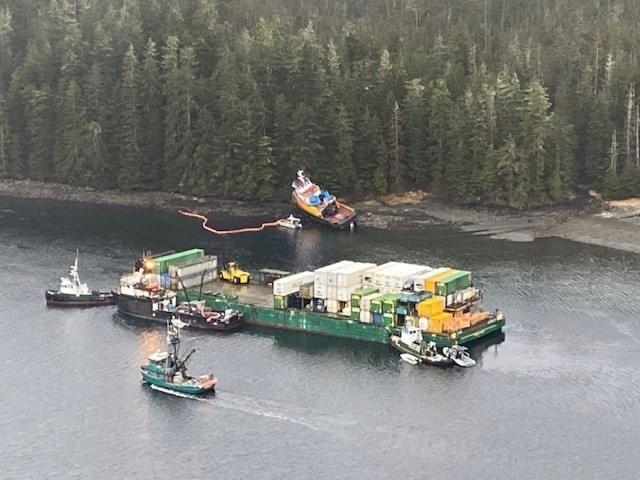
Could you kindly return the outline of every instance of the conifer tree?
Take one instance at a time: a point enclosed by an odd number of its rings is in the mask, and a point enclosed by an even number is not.
[[[139,99],[139,80],[138,63],[134,49],[133,44],[130,44],[123,61],[122,70],[122,77],[120,89],[120,118],[119,125],[120,129],[119,154],[121,165],[118,180],[119,187],[125,190],[132,190],[140,187],[140,125],[141,121]]]

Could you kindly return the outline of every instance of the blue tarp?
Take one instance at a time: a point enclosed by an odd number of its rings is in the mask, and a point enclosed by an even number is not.
[[[402,303],[412,303],[416,304],[428,298],[432,297],[432,293],[425,291],[423,292],[414,293],[406,295],[398,300]]]

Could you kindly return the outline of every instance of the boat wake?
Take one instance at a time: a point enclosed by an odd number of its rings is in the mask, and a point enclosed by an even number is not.
[[[273,419],[284,421],[303,426],[312,430],[328,432],[333,427],[344,422],[322,420],[319,418],[310,418],[308,414],[295,411],[300,409],[292,405],[287,406],[273,402],[246,397],[226,392],[213,398],[205,396],[204,397],[178,392],[154,385],[149,385],[152,389],[178,397],[191,399],[214,405],[218,407]]]

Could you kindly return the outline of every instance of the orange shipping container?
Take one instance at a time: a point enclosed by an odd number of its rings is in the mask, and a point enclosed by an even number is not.
[[[429,318],[428,331],[431,333],[441,333],[446,330],[448,323],[452,321],[452,317],[450,313],[446,312],[442,312],[442,313],[434,315]]]
[[[452,269],[448,269],[448,270],[432,277],[427,277],[425,280],[424,287],[425,291],[432,292],[430,293],[435,293],[436,288],[436,284],[443,279],[447,277],[456,272],[456,271]]]

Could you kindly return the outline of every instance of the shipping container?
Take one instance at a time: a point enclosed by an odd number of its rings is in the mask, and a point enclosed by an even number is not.
[[[273,282],[273,294],[276,295],[284,296],[299,292],[301,285],[307,284],[314,281],[314,272],[306,271],[278,279]]]
[[[433,267],[431,269],[427,271],[420,274],[413,279],[413,291],[417,293],[425,291],[424,290],[424,280],[434,272],[434,271]]]
[[[288,308],[288,298],[289,297],[285,296],[274,295],[274,309],[278,310],[282,310]]]
[[[338,302],[335,300],[328,299],[326,302],[326,309],[327,313],[336,314],[338,313]]]
[[[425,300],[417,304],[417,312],[419,317],[426,317],[430,318],[434,315],[436,315],[443,312],[445,307],[445,301],[444,297],[439,296],[435,296]]]
[[[217,275],[215,270],[212,270],[190,276],[177,278],[170,278],[170,288],[177,291],[184,289],[199,288],[201,284],[204,286],[217,280]]]
[[[208,271],[210,270],[217,271],[217,257],[212,255],[207,255],[195,258],[170,265],[168,271],[170,277],[174,278],[178,276],[183,277],[187,277],[202,273],[204,271]]]
[[[361,287],[352,292],[351,299],[351,306],[352,308],[356,307],[360,307],[360,302],[361,298],[375,293],[378,293],[379,289],[372,287]]]
[[[197,258],[204,257],[204,250],[200,249],[189,249],[191,250],[182,251],[159,257],[147,259],[145,261],[145,271],[158,274],[168,273],[170,266],[185,262]]]
[[[309,283],[300,286],[299,293],[300,298],[307,299],[312,299],[314,296],[314,285],[313,283]]]
[[[452,273],[444,278],[437,279],[435,287],[435,294],[445,297],[470,286],[471,284],[471,272],[465,271],[453,271]]]
[[[363,263],[355,262],[351,264],[330,272],[330,277],[335,276],[338,289],[352,287],[356,285],[362,285],[362,277],[368,272],[376,268],[376,264],[372,263]]]
[[[371,323],[375,324],[376,325],[383,325],[383,314],[381,313],[371,313]]]
[[[329,299],[335,299],[337,292],[335,283],[335,279],[332,275],[332,283],[329,282],[330,274],[333,270],[337,270],[354,263],[355,262],[345,260],[323,267],[322,267],[314,271],[314,295],[316,298]],[[334,288],[330,290],[330,286]]]
[[[440,273],[429,276],[425,279],[424,289],[432,294],[436,294],[436,284],[443,279],[455,272],[456,271],[449,268],[446,268],[446,270],[442,270]]]
[[[397,292],[406,288],[413,289],[413,279],[418,276],[430,270],[430,267],[423,265],[410,264],[398,262],[389,262],[372,270],[370,285],[378,287],[381,291],[392,292]]]

